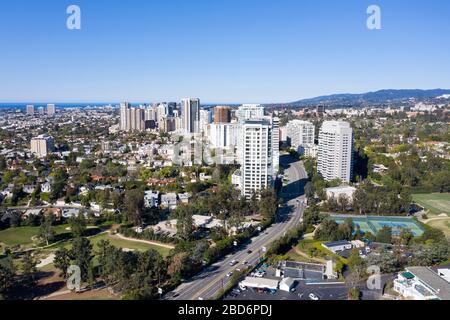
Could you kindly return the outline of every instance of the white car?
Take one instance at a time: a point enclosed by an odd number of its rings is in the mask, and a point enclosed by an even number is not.
[[[235,260],[234,260],[230,262],[230,266],[233,266],[237,264],[238,262]]]
[[[319,301],[319,297],[316,295],[312,293],[309,295],[309,299],[317,301],[318,299]]]
[[[228,274],[227,272],[227,277],[231,277],[233,274],[233,272],[229,272]]]

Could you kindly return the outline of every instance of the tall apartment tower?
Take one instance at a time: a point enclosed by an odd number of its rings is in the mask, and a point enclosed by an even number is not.
[[[212,120],[212,115],[210,110],[202,109],[201,111],[200,109],[199,119],[200,117],[199,124],[199,131],[203,133],[206,133],[208,124],[211,124]]]
[[[245,104],[241,106],[237,109],[236,115],[239,121],[243,121],[251,119],[255,119],[262,118],[264,115],[264,107],[258,104]]]
[[[323,176],[325,180],[330,181],[336,179],[340,179],[344,182],[350,182],[352,175],[353,134],[349,122],[335,121],[325,121],[320,130],[319,136],[318,159],[318,172]]]
[[[271,117],[270,119],[272,127],[271,129],[272,131],[272,154],[273,162],[272,160],[273,168],[273,176],[275,180],[279,171],[280,147],[280,132],[279,127],[280,119],[277,117]]]
[[[47,104],[47,114],[48,116],[52,116],[55,115],[56,111],[56,109],[55,104]]]
[[[27,105],[26,108],[26,114],[29,115],[34,115],[35,110],[34,109],[34,105]]]
[[[241,192],[243,196],[250,198],[255,193],[272,186],[274,174],[273,168],[273,153],[272,146],[273,140],[272,133],[272,123],[267,119],[261,119],[257,120],[248,120],[243,123],[241,129],[241,141],[240,145],[241,151]]]
[[[54,151],[54,141],[53,137],[44,134],[34,138],[31,141],[31,152],[35,154],[37,156],[41,158],[46,157],[49,153]]]
[[[120,104],[120,130],[124,131],[128,131],[130,126],[129,125],[128,110],[129,112],[129,104],[128,102],[124,102]]]
[[[181,101],[182,106],[183,126],[185,133],[200,133],[200,100],[196,98],[186,98]]]
[[[230,107],[226,106],[218,106],[214,108],[214,122],[215,124],[222,123],[230,123],[231,121],[231,111]]]
[[[290,140],[291,147],[298,151],[303,148],[307,147],[314,144],[315,138],[315,126],[311,122],[299,120],[291,120],[287,125],[287,135],[289,142]]]

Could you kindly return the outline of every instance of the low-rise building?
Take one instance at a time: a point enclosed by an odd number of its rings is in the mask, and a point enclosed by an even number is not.
[[[337,187],[328,188],[324,189],[326,190],[327,199],[331,199],[333,198],[337,200],[342,196],[345,196],[348,200],[353,201],[353,196],[356,191],[356,188],[349,186],[341,186]]]
[[[397,277],[394,281],[394,290],[406,299],[421,300],[450,300],[450,283],[440,276],[438,273],[427,267],[408,267],[405,272],[399,273]]]
[[[343,240],[341,241],[332,242],[324,243],[321,246],[333,252],[334,253],[338,253],[347,250],[351,250],[353,247],[352,243],[348,241]]]

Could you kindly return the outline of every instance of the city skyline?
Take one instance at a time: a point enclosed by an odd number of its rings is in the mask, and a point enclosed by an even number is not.
[[[191,1],[139,2],[134,6],[117,2],[113,6],[104,1],[77,1],[81,9],[82,30],[68,30],[65,25],[69,1],[31,3],[21,0],[4,3],[0,21],[0,40],[9,47],[0,54],[0,67],[2,71],[0,101],[11,103],[42,101],[70,102],[177,101],[182,97],[199,96],[207,103],[283,103],[333,93],[364,92],[388,88],[425,88],[450,87],[449,79],[445,76],[450,70],[446,55],[450,45],[444,40],[450,25],[447,12],[450,5],[447,1],[397,1],[393,3],[385,0],[375,2],[381,8],[382,30],[369,30],[366,25],[368,1],[348,1],[339,4],[324,0],[315,2],[284,1],[276,4],[268,1],[224,2]]]

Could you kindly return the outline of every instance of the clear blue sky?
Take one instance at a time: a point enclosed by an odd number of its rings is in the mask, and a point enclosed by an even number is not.
[[[38,102],[155,101],[178,100],[183,97],[199,97],[205,102],[285,102],[326,94],[349,92],[354,93],[390,88],[450,88],[450,0],[304,0],[81,0],[1,0],[0,5],[0,102]],[[82,31],[66,30],[66,7],[71,4],[80,5],[82,12]],[[381,6],[383,30],[371,31],[366,28],[366,9],[371,3]]]

